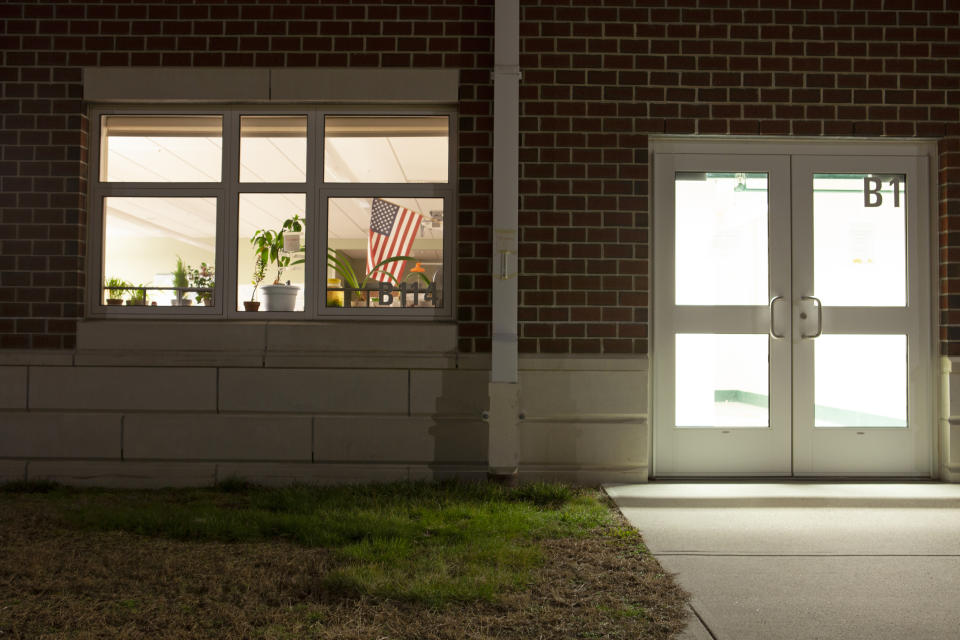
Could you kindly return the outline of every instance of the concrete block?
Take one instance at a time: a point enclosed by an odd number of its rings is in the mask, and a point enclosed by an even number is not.
[[[458,100],[459,71],[455,69],[371,69],[353,68],[349,69],[329,68],[279,68],[271,70],[271,99],[285,101],[305,101],[381,103],[455,104]]]
[[[126,488],[152,488],[175,487],[210,486],[214,484],[216,468],[215,463],[149,462],[30,461],[28,468],[28,480],[49,480],[73,486]]]
[[[342,369],[456,369],[456,354],[437,354],[395,353],[391,354],[373,353],[355,353],[339,352],[335,354],[336,367]],[[283,352],[268,352],[263,355],[263,365],[268,368],[325,368],[330,366],[332,353],[323,351],[303,352]],[[228,366],[251,366],[242,364],[231,364]]]
[[[406,415],[408,410],[408,372],[404,370],[322,369],[238,369],[221,369],[219,378],[220,392],[220,410],[228,412],[241,411],[298,413],[385,414]]]
[[[365,484],[373,482],[393,482],[413,479],[410,466],[393,464],[335,464],[230,462],[217,464],[217,480],[222,481],[229,478],[237,478],[260,484],[271,486],[282,486],[297,483],[322,485],[327,484]]]
[[[411,415],[460,415],[478,418],[483,410],[488,409],[488,394],[487,389],[489,373],[485,371],[451,370],[411,370],[410,375]]]
[[[647,412],[647,373],[643,371],[526,371],[520,373],[521,393],[521,407],[528,417],[551,417],[605,415],[630,415],[639,416]]]
[[[30,367],[29,408],[34,409],[133,411],[155,410],[160,411],[211,411],[216,409],[216,370],[212,368],[87,367],[86,367]]]
[[[190,351],[221,353],[233,351],[250,352],[264,352],[266,341],[265,323],[242,321],[178,321],[174,322],[142,321],[109,319],[105,320],[85,320],[79,323],[77,329],[77,346],[80,351]]]
[[[84,99],[90,101],[145,101],[149,102],[190,100],[194,102],[261,101],[270,99],[270,70],[249,68],[176,68],[144,67],[133,68],[121,67],[85,67],[83,71],[83,85]]]
[[[44,458],[121,459],[121,416],[117,414],[89,414],[16,412],[0,414],[0,457]]]
[[[369,322],[285,323],[279,322],[267,324],[267,351],[273,354],[286,353],[336,352],[391,354],[454,354],[457,346],[456,324],[447,322],[418,323],[414,322]],[[329,354],[327,366],[331,366]]]
[[[560,482],[583,486],[595,487],[607,482],[627,483],[631,484],[646,483],[648,479],[648,469],[646,465],[633,467],[587,467],[556,465],[522,465],[519,469],[519,478],[521,482]]]
[[[28,368],[24,366],[0,366],[0,409],[25,409],[27,405],[27,374]]]
[[[225,351],[158,350],[150,351],[141,350],[133,351],[124,350],[114,351],[105,350],[103,351],[78,351],[75,358],[76,364],[83,367],[102,366],[136,367],[140,366],[163,367],[189,367],[193,368],[204,367],[263,367],[264,357],[262,352],[255,351],[247,352]]]
[[[48,350],[44,349],[36,350],[26,350],[4,349],[0,351],[0,365],[13,366],[45,365],[52,366],[69,366],[73,364],[74,351],[64,350]]]
[[[462,462],[485,463],[487,455],[487,425],[480,420],[436,419],[424,417],[367,417],[345,416],[333,418],[316,418],[314,430],[314,461],[349,462],[443,463]]]
[[[948,448],[949,454],[948,465],[952,467],[960,468],[960,424],[955,424],[951,423],[949,426],[949,439]]]
[[[26,469],[27,465],[26,461],[4,460],[0,459],[0,484],[5,484],[11,482],[20,482],[26,480]]]
[[[949,411],[945,417],[960,417],[960,366],[953,372],[949,374],[949,403],[948,407]]]
[[[577,466],[632,467],[646,466],[648,459],[647,444],[648,440],[647,425],[643,422],[601,423],[580,422],[570,423],[525,421],[520,424],[520,452],[521,466],[528,464],[555,464]]]
[[[255,416],[231,416],[204,414],[129,414],[124,419],[124,457],[128,460],[243,460],[310,461],[312,420],[308,417],[284,416],[266,414]]]
[[[551,354],[537,354],[535,355],[521,355],[518,359],[518,369],[524,371],[647,371],[649,364],[648,356],[626,355],[608,355],[600,357],[585,355]]]

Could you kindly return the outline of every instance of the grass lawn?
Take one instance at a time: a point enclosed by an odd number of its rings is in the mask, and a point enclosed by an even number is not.
[[[0,487],[0,638],[224,638],[453,639],[670,638],[683,627],[685,596],[599,491],[536,483],[513,489],[482,483],[407,483],[353,486],[263,488],[231,480],[215,488],[149,491],[81,490],[46,484],[11,484]]]

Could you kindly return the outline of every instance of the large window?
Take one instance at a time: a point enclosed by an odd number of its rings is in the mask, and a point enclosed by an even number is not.
[[[90,269],[93,287],[89,301],[91,314],[154,317],[425,317],[451,317],[452,299],[443,284],[452,282],[452,218],[455,205],[452,112],[380,112],[292,108],[217,109],[182,112],[97,110],[91,115],[94,129]]]

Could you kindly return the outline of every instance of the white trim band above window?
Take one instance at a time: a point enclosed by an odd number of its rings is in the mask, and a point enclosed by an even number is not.
[[[378,104],[449,105],[458,103],[459,69],[427,69],[321,68],[317,69],[255,68],[87,67],[83,69],[83,96],[86,101],[96,103],[213,103],[236,102],[258,103],[265,102],[344,104],[349,103]]]

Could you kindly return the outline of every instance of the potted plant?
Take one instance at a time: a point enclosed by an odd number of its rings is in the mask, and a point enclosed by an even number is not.
[[[128,283],[121,279],[114,277],[105,281],[104,288],[107,296],[106,301],[107,305],[112,306],[119,306],[123,304],[123,296],[127,291],[130,286]]]
[[[327,260],[328,267],[332,268],[342,277],[347,289],[352,291],[352,297],[351,306],[362,306],[366,303],[365,296],[369,294],[366,288],[367,284],[373,280],[373,276],[378,273],[385,275],[392,281],[394,285],[399,286],[398,280],[391,274],[383,269],[384,265],[397,261],[416,262],[415,258],[408,256],[396,256],[382,260],[361,278],[357,274],[348,261],[338,256],[333,249],[328,249]],[[421,272],[416,273],[429,286],[431,281]],[[328,306],[342,306],[342,304],[332,304],[328,301]]]
[[[265,311],[293,311],[299,287],[288,283],[284,285],[281,280],[284,269],[303,263],[304,257],[293,261],[293,256],[284,251],[284,232],[299,233],[303,228],[303,220],[298,214],[284,221],[280,229],[276,231],[263,229],[256,231],[250,240],[258,259],[262,260],[265,266],[275,265],[277,270],[273,284],[260,287]]]
[[[189,286],[187,268],[181,257],[177,255],[177,262],[175,270],[172,272],[173,280],[173,286],[175,289],[175,298],[171,300],[171,306],[189,305],[191,301],[184,299],[184,290]]]
[[[252,312],[258,311],[260,305],[259,301],[254,300],[258,286],[264,280],[267,266],[259,252],[256,257],[253,275],[252,283],[254,287],[250,300],[244,302],[244,307],[245,311]]]
[[[147,303],[147,293],[144,284],[141,283],[129,289],[129,297],[127,301],[127,306],[145,306]]]
[[[199,268],[194,268],[187,266],[188,279],[192,288],[197,288],[196,297],[197,303],[207,306],[212,306],[213,302],[213,289],[215,285],[215,276],[214,267],[202,262]]]

